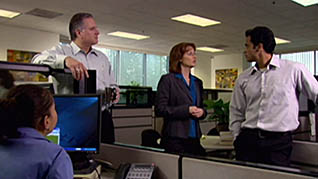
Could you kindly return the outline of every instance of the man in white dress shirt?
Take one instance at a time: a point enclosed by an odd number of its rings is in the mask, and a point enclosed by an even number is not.
[[[54,74],[55,80],[55,88],[58,94],[66,94],[73,93],[73,79],[80,80],[85,77],[90,78],[87,69],[96,70],[96,91],[104,91],[106,87],[117,86],[114,75],[111,68],[111,65],[106,55],[100,51],[91,47],[98,43],[99,30],[98,29],[95,21],[92,15],[88,13],[76,13],[71,19],[69,25],[69,30],[72,42],[69,44],[58,45],[35,56],[32,60],[33,63],[44,64],[50,65],[53,69],[61,69],[68,68],[71,70],[73,78],[69,75],[61,74]],[[114,134],[113,123],[107,110],[104,110],[102,114],[102,129],[107,126],[107,130],[102,130],[102,142],[110,143],[114,142]],[[120,95],[118,86],[116,87],[116,98],[113,103],[118,103]]]
[[[244,53],[248,62],[256,62],[256,65],[242,72],[236,81],[234,90],[230,106],[230,125],[229,127],[233,134],[235,139],[234,144],[237,160],[254,162],[286,166],[290,165],[290,157],[292,150],[292,140],[291,131],[295,130],[299,125],[298,116],[299,107],[298,102],[300,92],[303,92],[310,99],[317,104],[318,84],[316,80],[303,64],[280,59],[273,54],[276,45],[273,32],[268,27],[256,27],[253,29],[247,30],[245,34],[246,38],[246,49]]]

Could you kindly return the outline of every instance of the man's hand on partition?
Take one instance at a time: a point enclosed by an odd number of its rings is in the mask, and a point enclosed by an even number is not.
[[[71,57],[66,57],[65,59],[65,63],[66,67],[70,69],[72,73],[72,75],[76,80],[80,80],[84,78],[84,74],[88,79],[89,77],[87,69],[82,63],[75,59]]]

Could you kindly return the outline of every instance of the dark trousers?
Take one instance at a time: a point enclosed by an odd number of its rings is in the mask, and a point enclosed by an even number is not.
[[[243,129],[239,135],[234,142],[235,151],[237,160],[269,164],[284,166],[290,166],[290,158],[292,150],[292,137],[290,132],[271,132],[258,129]]]
[[[164,138],[161,140],[161,144],[163,148],[164,148],[166,152],[181,154],[185,154],[196,155],[204,156],[207,155],[205,149],[201,146],[199,138],[190,138],[186,139],[180,138],[174,138],[168,137],[170,138]]]
[[[109,110],[105,109],[102,113],[101,130],[101,142],[104,143],[114,143],[115,141],[115,137],[114,126],[112,118],[112,114],[111,110]]]

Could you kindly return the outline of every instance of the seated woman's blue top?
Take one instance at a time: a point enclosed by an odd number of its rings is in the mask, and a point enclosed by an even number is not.
[[[18,138],[9,139],[5,144],[0,144],[0,178],[13,179],[35,179],[44,178],[48,179],[52,178],[57,179],[73,179],[73,172],[72,163],[69,156],[62,147],[57,145],[53,143],[48,140],[36,130],[32,128],[19,128],[18,130],[22,135]]]

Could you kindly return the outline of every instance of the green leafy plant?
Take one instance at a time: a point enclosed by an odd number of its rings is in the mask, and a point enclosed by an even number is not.
[[[129,89],[130,99],[130,103],[133,104],[137,104],[138,99],[138,95],[141,93],[137,90],[139,89]],[[130,86],[138,87],[141,85],[136,81],[131,81],[130,84]]]
[[[206,109],[213,109],[213,111],[211,115],[208,119],[209,120],[214,121],[220,124],[228,124],[229,122],[229,106],[230,102],[226,102],[226,103],[221,99],[217,100],[204,100],[204,104],[206,105]]]
[[[130,81],[130,86],[138,86],[136,87],[140,86],[140,82],[139,84],[138,82],[133,80],[134,81]]]

